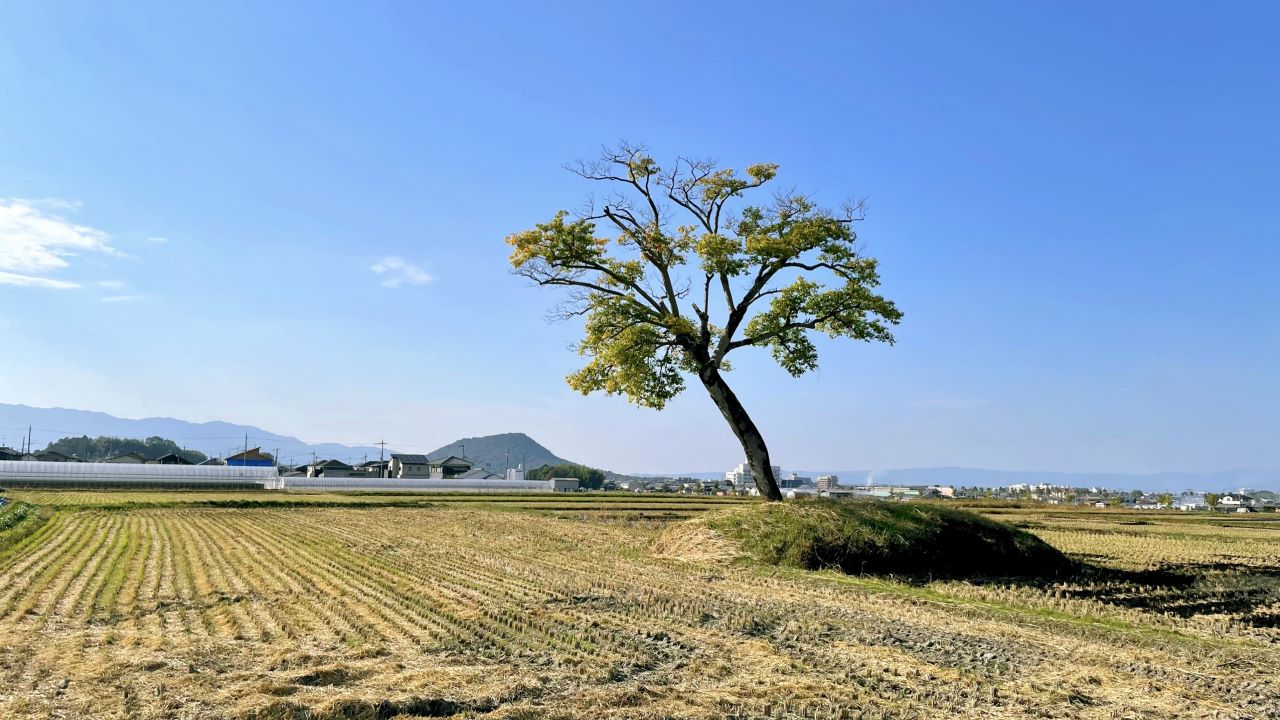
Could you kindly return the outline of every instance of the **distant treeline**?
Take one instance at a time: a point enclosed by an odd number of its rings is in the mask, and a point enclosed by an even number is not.
[[[184,449],[171,440],[156,436],[143,439],[110,437],[106,436],[91,438],[87,436],[62,438],[50,444],[45,450],[54,451],[90,462],[95,462],[132,452],[148,460],[153,460],[170,453],[176,454],[196,464],[209,459],[205,454],[197,450]]]
[[[553,478],[577,478],[580,482],[580,487],[584,489],[601,489],[607,476],[604,471],[576,464],[562,464],[560,465],[546,465],[529,470],[524,477],[530,480],[541,480]]]

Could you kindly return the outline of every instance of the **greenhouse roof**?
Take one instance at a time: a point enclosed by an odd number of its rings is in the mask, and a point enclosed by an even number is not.
[[[279,477],[275,467],[218,466],[121,463],[85,463],[29,461],[0,461],[0,485],[18,483],[25,481],[81,481],[89,483],[120,482],[240,483],[273,482]]]

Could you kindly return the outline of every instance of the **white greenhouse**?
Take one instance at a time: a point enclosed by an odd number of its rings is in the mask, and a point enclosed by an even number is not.
[[[108,488],[223,489],[273,490],[282,488],[281,480],[275,467],[253,467],[202,465],[183,465],[17,461],[0,461],[0,487],[11,488]]]
[[[471,478],[467,479],[421,478],[286,477],[281,479],[284,488],[293,490],[358,491],[470,492],[551,492],[551,487],[547,481],[509,480],[502,478]]]

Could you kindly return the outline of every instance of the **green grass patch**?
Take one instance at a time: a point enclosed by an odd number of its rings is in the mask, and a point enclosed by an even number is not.
[[[52,514],[49,510],[23,502],[11,503],[0,509],[0,556],[8,550],[16,546],[40,528]]]
[[[767,503],[712,512],[672,526],[661,534],[655,547],[657,554],[680,558],[684,547],[692,560],[743,555],[764,564],[810,570],[837,569],[849,574],[880,574],[958,578],[987,577],[1037,577],[1067,574],[1074,564],[1059,551],[1028,532],[969,512],[927,503],[871,501],[810,501]]]

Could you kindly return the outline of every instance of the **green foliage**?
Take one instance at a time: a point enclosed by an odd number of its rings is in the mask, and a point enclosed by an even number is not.
[[[620,185],[621,191],[578,218],[560,210],[550,221],[507,237],[514,271],[541,285],[565,286],[571,291],[559,314],[562,318],[585,316],[585,334],[577,349],[587,364],[566,378],[570,386],[584,394],[595,392],[624,396],[637,405],[660,409],[685,388],[685,376],[727,369],[727,354],[742,347],[768,347],[778,364],[796,377],[818,367],[818,351],[811,334],[891,343],[902,312],[874,291],[879,283],[876,260],[861,254],[852,224],[862,216],[858,205],[837,216],[806,195],[781,192],[769,203],[733,209],[733,203],[776,178],[777,164],[751,164],[742,173],[707,162],[680,159],[664,168],[642,148],[625,144],[593,163],[581,163],[572,169],[586,179]]]
[[[197,464],[208,459],[201,451],[184,449],[173,441],[156,436],[144,439],[124,438],[105,436],[92,438],[82,436],[62,438],[50,444],[46,449],[91,462],[104,460],[131,452],[136,453],[145,459],[152,460],[171,453],[179,455],[191,462]]]
[[[604,471],[577,464],[564,464],[542,466],[528,471],[525,476],[528,480],[543,480],[553,478],[575,478],[579,480],[581,489],[602,489],[607,476]]]
[[[616,191],[591,200],[587,212],[573,218],[563,209],[546,222],[508,236],[514,272],[540,285],[565,287],[569,294],[556,313],[562,319],[585,317],[585,332],[576,349],[586,364],[565,378],[577,392],[621,395],[638,406],[660,409],[685,389],[687,376],[697,377],[734,431],[757,474],[757,486],[768,499],[781,500],[760,431],[724,379],[730,352],[747,347],[767,347],[785,371],[796,377],[819,367],[818,349],[811,334],[893,343],[891,329],[903,316],[893,303],[874,292],[880,283],[875,259],[862,255],[852,224],[861,219],[862,204],[847,206],[840,215],[820,207],[813,198],[796,192],[777,192],[769,203],[737,207],[746,195],[776,179],[777,164],[754,164],[741,171],[680,157],[664,168],[640,146],[622,144],[595,162],[581,162],[570,168],[582,178],[611,186]]]
[[[669,344],[667,335],[661,327],[639,320],[634,307],[614,297],[605,296],[595,301],[593,311],[587,317],[584,338],[577,347],[579,353],[590,358],[585,366],[567,377],[568,385],[585,395],[599,390],[611,395],[624,395],[639,405],[659,409],[684,389],[685,383],[681,373],[683,353]]]
[[[52,514],[48,509],[39,507],[23,502],[15,502],[0,508],[0,558],[9,550],[18,545],[42,526]]]
[[[837,569],[850,573],[875,573],[913,576],[998,577],[1055,575],[1068,571],[1072,565],[1061,553],[1028,532],[965,511],[924,503],[815,500],[783,503],[770,503],[713,513],[694,520],[738,543],[744,552],[761,563],[808,569]]]

